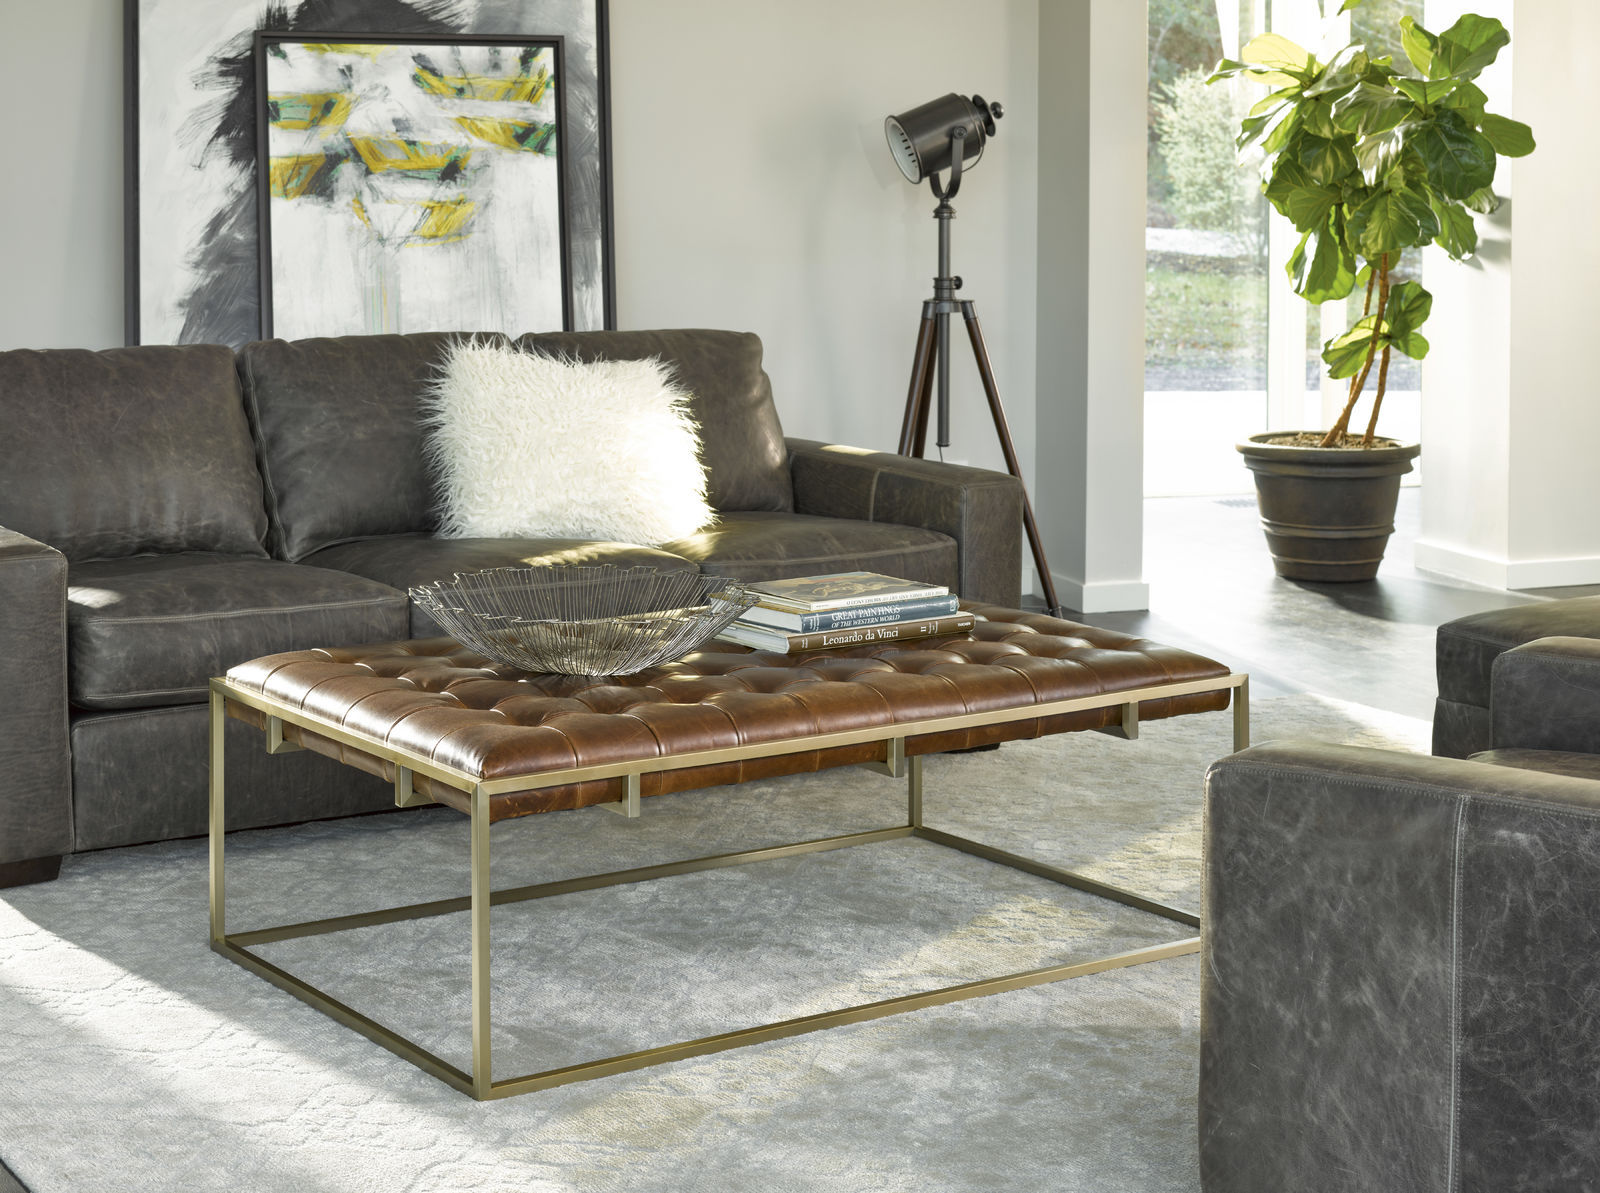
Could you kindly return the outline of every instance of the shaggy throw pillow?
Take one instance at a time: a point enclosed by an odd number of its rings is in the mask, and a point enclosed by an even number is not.
[[[698,430],[686,391],[672,382],[671,368],[656,359],[582,362],[464,340],[453,345],[424,403],[429,459],[439,478],[442,504],[440,534],[449,537],[552,537],[615,541],[652,546],[692,535],[712,521]]]

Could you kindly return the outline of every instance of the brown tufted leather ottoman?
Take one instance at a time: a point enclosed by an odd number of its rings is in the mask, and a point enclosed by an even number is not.
[[[1139,720],[1226,709],[1233,699],[1236,749],[1248,745],[1248,678],[1191,652],[1042,615],[968,603],[982,618],[969,635],[786,656],[715,643],[678,661],[631,676],[603,679],[525,673],[492,662],[446,639],[291,652],[246,662],[211,684],[211,947],[475,1097],[499,1097],[844,1023],[1195,951],[1198,937],[1089,962],[1055,966],[504,1080],[492,1080],[489,1050],[489,910],[497,904],[793,854],[915,835],[1195,926],[1193,914],[921,824],[921,757],[927,753],[1094,728],[1136,737]],[[310,748],[393,781],[399,806],[438,802],[472,817],[470,897],[231,935],[225,931],[223,725],[229,715],[263,728],[269,751]],[[491,893],[488,886],[489,824],[533,813],[603,804],[637,817],[643,796],[852,764],[872,765],[909,779],[907,824],[868,832]],[[470,909],[473,935],[473,1064],[468,1074],[249,952],[252,944]]]

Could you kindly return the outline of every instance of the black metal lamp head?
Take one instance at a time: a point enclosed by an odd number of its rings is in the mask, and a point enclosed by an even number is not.
[[[1003,114],[1001,103],[987,103],[979,94],[968,98],[954,92],[900,114],[885,117],[885,131],[888,144],[898,166],[908,181],[916,184],[944,169],[954,169],[958,178],[961,167],[980,158],[987,140],[996,132],[996,122]]]

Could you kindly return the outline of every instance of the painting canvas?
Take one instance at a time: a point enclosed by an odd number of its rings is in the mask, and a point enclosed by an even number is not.
[[[566,204],[564,239],[573,330],[614,327],[612,272],[605,0],[125,0],[128,65],[127,339],[131,343],[244,343],[262,336],[257,140],[258,98],[254,37],[257,31],[306,36],[353,30],[380,37],[561,38],[564,139],[557,148]],[[560,322],[519,331],[554,330]]]
[[[379,38],[337,33],[325,41],[258,32],[255,73],[258,84],[258,180],[263,334],[285,338],[463,329],[507,332],[571,326],[563,234],[561,39]]]

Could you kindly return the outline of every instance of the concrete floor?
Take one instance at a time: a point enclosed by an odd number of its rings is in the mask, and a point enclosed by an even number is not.
[[[1416,571],[1411,562],[1418,525],[1419,489],[1402,490],[1396,530],[1377,580],[1350,584],[1305,583],[1276,578],[1260,531],[1253,497],[1152,498],[1145,501],[1146,577],[1151,587],[1151,609],[1145,612],[1085,615],[1078,619],[1194,650],[1250,673],[1255,692],[1305,692],[1358,702],[1409,716],[1431,719],[1435,696],[1434,635],[1438,624],[1466,614],[1563,596],[1600,594],[1600,586],[1513,593],[1449,582]]]

